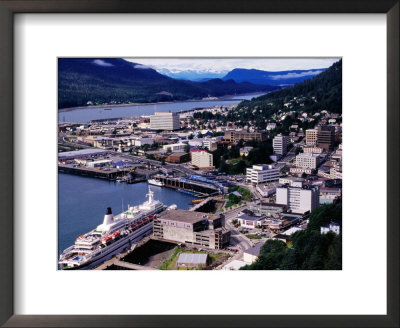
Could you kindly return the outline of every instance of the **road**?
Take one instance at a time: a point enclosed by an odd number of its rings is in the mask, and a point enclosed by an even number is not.
[[[239,231],[236,227],[229,222],[229,220],[236,218],[240,211],[241,212],[243,209],[247,208],[247,204],[235,209],[225,213],[225,227],[231,231],[231,245],[232,245],[238,248],[239,252],[241,253],[245,250],[253,246],[253,245],[252,241],[242,234]]]

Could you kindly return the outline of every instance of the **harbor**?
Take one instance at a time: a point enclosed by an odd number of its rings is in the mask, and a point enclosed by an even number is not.
[[[59,187],[58,200],[59,207],[58,216],[58,255],[69,246],[74,243],[76,238],[92,229],[96,226],[102,223],[104,214],[107,207],[111,207],[114,213],[119,213],[129,205],[137,205],[146,201],[146,195],[149,187],[146,182],[142,182],[134,184],[119,183],[107,180],[62,173],[58,173],[58,183]],[[178,193],[173,189],[154,186],[150,186],[155,198],[167,206],[174,204],[183,209],[191,208],[190,204],[194,197],[190,195]]]

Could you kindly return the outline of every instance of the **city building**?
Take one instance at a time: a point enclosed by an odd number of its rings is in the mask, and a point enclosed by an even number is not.
[[[306,185],[308,186],[297,187],[299,186],[286,186],[278,187],[276,191],[276,203],[286,205],[291,212],[298,213],[305,213],[313,210],[319,206],[319,186]]]
[[[166,162],[178,164],[183,163],[190,161],[190,154],[188,153],[180,152],[178,153],[173,153],[166,158]]]
[[[252,263],[256,261],[260,253],[261,248],[264,244],[264,242],[262,241],[260,242],[254,246],[244,251],[243,256],[243,261],[251,264]]]
[[[163,146],[163,150],[166,152],[184,152],[185,148],[187,145],[183,143],[177,143],[175,144],[168,144]]]
[[[204,150],[191,149],[191,164],[199,168],[212,168],[213,166],[213,155]]]
[[[203,142],[202,146],[210,151],[213,151],[217,149],[217,142],[214,140],[207,138],[203,140]]]
[[[326,234],[330,231],[338,235],[340,234],[340,226],[339,224],[335,222],[331,222],[329,225],[321,226],[321,234]]]
[[[290,143],[290,138],[281,134],[278,135],[273,138],[273,149],[275,154],[282,155],[286,155],[288,146]]]
[[[324,149],[324,150],[328,151],[333,149],[335,140],[335,127],[333,126],[319,126],[318,129],[318,135],[317,146]]]
[[[267,133],[264,131],[255,132],[239,131],[226,131],[224,136],[225,140],[232,142],[237,142],[241,140],[247,141],[252,140],[261,141],[265,141],[267,138]]]
[[[253,204],[250,208],[253,212],[258,214],[260,215],[264,215],[269,216],[278,215],[285,211],[287,209],[286,205],[265,202],[261,201],[259,204],[253,203]]]
[[[193,268],[204,267],[207,265],[208,255],[206,254],[183,253],[181,253],[176,263],[177,267],[180,268]]]
[[[264,216],[254,216],[246,214],[243,214],[237,217],[238,221],[241,226],[242,227],[254,229],[254,228],[261,227],[265,218]]]
[[[273,181],[277,181],[279,178],[279,174],[280,170],[277,168],[275,168],[271,165],[260,164],[256,165],[252,165],[254,166],[251,168],[247,168],[246,171],[246,181],[250,183],[256,184],[269,182]]]
[[[318,130],[316,129],[307,129],[306,132],[306,145],[309,146],[315,146],[317,144],[318,134]]]
[[[223,249],[230,241],[230,231],[224,228],[225,220],[223,214],[212,214],[178,209],[166,211],[166,213],[158,218],[154,219],[153,230],[153,234],[154,238],[181,243],[188,245],[208,248],[211,249]]]
[[[304,154],[305,153],[318,154],[321,154],[324,150],[324,149],[319,147],[313,146],[307,146],[303,147]]]
[[[315,173],[315,170],[313,169],[307,168],[291,167],[290,169],[290,173],[293,174],[300,176],[303,174],[305,174],[310,175]]]
[[[180,127],[179,114],[177,113],[165,112],[155,112],[155,114],[150,116],[150,129],[155,130],[165,130],[169,131],[178,130]]]
[[[303,153],[296,156],[296,158],[295,163],[296,167],[304,168],[308,168],[315,169],[319,166],[320,160],[319,156],[315,154],[307,153]]]
[[[333,149],[335,138],[335,127],[333,126],[329,126],[323,125],[325,126],[318,126],[318,127],[314,129],[310,129],[306,130],[306,145],[309,146],[316,146],[328,151]]]

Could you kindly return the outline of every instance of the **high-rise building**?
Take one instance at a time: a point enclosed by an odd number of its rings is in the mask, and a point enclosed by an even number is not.
[[[199,168],[209,168],[213,167],[213,155],[204,150],[197,150],[193,149],[191,152],[191,164]]]
[[[319,186],[292,186],[284,186],[276,188],[276,203],[279,204],[286,205],[288,209],[295,213],[304,213],[308,211],[312,211],[319,206]]]
[[[331,126],[327,125],[329,126],[318,126],[318,127],[314,129],[310,129],[306,130],[306,145],[309,146],[317,146],[324,149],[324,150],[328,150],[328,151],[333,149],[335,138],[335,126]]]
[[[275,168],[274,169],[272,165],[258,164],[260,165],[255,165],[254,164],[252,168],[247,168],[246,171],[246,178],[247,182],[253,183],[256,184],[280,180],[279,179],[280,168]]]
[[[295,163],[296,167],[304,168],[308,168],[315,169],[318,167],[319,163],[319,156],[315,154],[309,153],[303,153],[296,156],[296,160]]]
[[[335,127],[333,126],[321,126],[319,127],[318,128],[318,135],[317,146],[324,149],[328,151],[333,149],[334,145],[335,137]]]
[[[290,142],[290,140],[288,136],[285,136],[281,134],[278,135],[273,138],[273,149],[275,154],[282,155],[286,155],[287,151],[287,148]]]
[[[165,112],[155,112],[155,114],[150,116],[150,129],[155,130],[165,130],[169,131],[176,130],[180,128],[179,114],[177,113]]]
[[[307,129],[306,132],[306,145],[309,146],[315,146],[317,143],[318,134],[318,130],[316,129]]]

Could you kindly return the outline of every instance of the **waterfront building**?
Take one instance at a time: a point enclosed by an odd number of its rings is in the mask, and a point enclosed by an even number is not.
[[[165,130],[169,131],[178,130],[180,127],[179,114],[177,113],[165,112],[155,112],[155,114],[150,116],[150,129],[155,130]]]
[[[280,170],[277,168],[275,168],[271,165],[259,164],[257,165],[253,165],[253,167],[251,168],[247,168],[246,171],[246,178],[247,182],[253,183],[256,184],[269,182],[273,181],[277,181],[279,178],[279,174]]]
[[[288,146],[290,144],[290,140],[288,136],[285,136],[281,134],[278,135],[273,138],[273,149],[275,154],[282,155],[286,155]]]
[[[213,214],[182,210],[179,209],[175,210],[169,210],[165,214],[154,220],[153,231],[154,238],[181,243],[188,245],[208,248],[211,249],[223,249],[230,241],[230,231],[224,228],[226,218],[221,214]]]
[[[276,193],[276,203],[286,205],[288,209],[295,213],[304,213],[310,211],[310,212],[319,206],[319,187],[307,185],[308,186],[297,187],[299,186],[286,186],[278,187]]]
[[[316,169],[318,166],[320,161],[319,160],[319,156],[315,154],[305,153],[303,153],[296,156],[296,160],[295,163],[296,167],[305,168]]]
[[[204,150],[191,149],[191,164],[199,168],[209,168],[213,167],[213,155]]]

